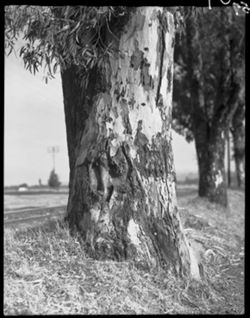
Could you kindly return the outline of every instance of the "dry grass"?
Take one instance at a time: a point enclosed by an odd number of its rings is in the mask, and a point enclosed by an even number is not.
[[[136,268],[132,262],[100,262],[87,257],[84,253],[77,239],[70,237],[68,229],[55,220],[37,228],[19,231],[5,230],[4,241],[4,315],[39,314],[164,314],[204,314],[243,313],[244,309],[243,261],[244,253],[243,245],[244,239],[244,193],[237,191],[230,191],[231,214],[206,201],[196,198],[196,194],[189,195],[185,194],[179,197],[179,205],[188,208],[180,214],[185,225],[186,234],[193,240],[202,247],[204,268],[206,278],[202,283],[184,282],[176,278],[171,272],[157,271],[152,270],[148,272]]]

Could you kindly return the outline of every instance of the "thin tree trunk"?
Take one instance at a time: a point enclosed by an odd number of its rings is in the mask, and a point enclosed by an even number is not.
[[[231,130],[233,138],[234,152],[235,163],[237,182],[239,187],[243,186],[245,181],[245,129],[244,125],[245,109],[243,105],[239,105],[234,115],[232,122],[232,128]]]
[[[175,188],[175,173],[173,165],[173,154],[171,144],[171,127],[174,25],[173,16],[164,9],[157,7],[139,7],[132,13],[119,39],[113,42],[113,47],[117,53],[106,62],[101,71],[94,76],[86,91],[84,100],[75,100],[76,92],[80,87],[72,85],[76,70],[72,69],[62,73],[64,99],[69,151],[71,176],[67,218],[71,227],[80,232],[86,243],[88,252],[95,258],[104,259],[122,259],[132,258],[138,263],[148,267],[172,264],[178,274],[189,275],[196,279],[200,278],[198,262],[182,230],[177,207]],[[111,36],[106,34],[106,43]]]
[[[230,142],[230,132],[228,128],[227,130],[227,140],[226,144],[227,148],[227,175],[228,187],[232,186],[231,185],[231,159]]]
[[[235,156],[235,160],[236,174],[238,187],[240,187],[244,186],[245,180],[245,162],[244,158],[238,155]]]

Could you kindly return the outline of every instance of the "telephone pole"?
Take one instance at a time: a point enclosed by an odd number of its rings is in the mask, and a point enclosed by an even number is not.
[[[57,146],[51,146],[53,147],[48,147],[48,153],[51,153],[52,155],[53,165],[53,169],[55,172],[55,154],[59,152],[59,147]]]

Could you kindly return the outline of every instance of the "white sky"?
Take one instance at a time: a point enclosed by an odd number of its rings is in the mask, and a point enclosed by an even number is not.
[[[60,146],[60,152],[56,154],[56,170],[62,183],[68,183],[69,174],[67,149],[66,140],[66,131],[64,119],[62,89],[61,84],[60,75],[46,84],[42,79],[43,73],[33,75],[28,71],[24,69],[22,60],[11,53],[10,57],[5,57],[5,94],[4,117],[4,185],[17,185],[24,182],[30,185],[38,184],[38,179],[41,178],[43,184],[47,184],[50,172],[52,169],[52,156],[48,151],[48,147],[55,146]],[[183,173],[197,172],[196,155],[194,147],[194,143],[188,144],[183,137],[178,135],[173,131],[173,139],[172,143],[174,154],[175,165],[177,176]]]

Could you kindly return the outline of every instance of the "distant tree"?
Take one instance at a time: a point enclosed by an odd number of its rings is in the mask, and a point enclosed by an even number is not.
[[[231,128],[231,132],[233,137],[233,143],[235,166],[237,181],[238,186],[241,187],[244,185],[245,179],[245,104],[241,102],[238,107],[233,117]]]
[[[54,169],[53,169],[50,174],[50,176],[48,182],[49,187],[53,188],[57,188],[60,187],[60,183],[61,184],[59,180],[59,178]]]
[[[195,19],[188,14],[189,8],[183,8],[187,16],[182,37],[177,42],[175,53],[174,89],[173,96],[174,100],[173,113],[173,126],[175,130],[185,136],[188,141],[194,140],[196,148],[199,171],[199,195],[226,206],[227,202],[226,179],[224,163],[225,149],[225,133],[229,128],[240,100],[244,98],[242,88],[244,80],[244,62],[245,20],[244,16],[237,16],[231,7],[223,7],[212,10],[201,8],[196,10],[202,10],[202,14],[197,14]]]

